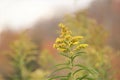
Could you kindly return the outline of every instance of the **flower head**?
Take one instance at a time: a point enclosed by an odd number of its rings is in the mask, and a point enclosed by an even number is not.
[[[81,44],[81,40],[83,39],[83,36],[73,36],[71,31],[62,23],[60,23],[59,26],[61,28],[60,35],[56,40],[54,45],[52,46],[55,48],[59,51],[62,52],[73,53],[72,49],[77,50],[81,50],[79,49],[85,48],[89,45],[85,44]]]

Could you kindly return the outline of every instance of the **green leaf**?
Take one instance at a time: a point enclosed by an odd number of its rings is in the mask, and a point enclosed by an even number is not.
[[[81,56],[81,53],[86,53],[84,52],[77,52],[75,56],[72,57],[73,61],[76,57]]]
[[[92,68],[88,67],[78,64],[79,65],[74,65],[79,67],[80,67],[80,68],[85,70],[91,73],[92,74],[98,74],[97,71]]]
[[[78,72],[84,69],[80,69],[76,70],[73,74],[74,75]]]
[[[55,67],[62,66],[66,66],[71,63],[69,63],[68,61],[68,63],[64,63],[55,65]]]

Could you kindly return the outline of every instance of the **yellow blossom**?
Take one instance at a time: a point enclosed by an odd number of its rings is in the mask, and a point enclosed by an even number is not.
[[[56,41],[56,43],[60,43],[64,41],[63,40],[59,38],[57,38]]]
[[[66,44],[65,43],[61,43],[60,45],[59,43],[59,47],[64,48],[66,47]]]
[[[59,27],[64,28],[65,26],[63,23],[59,23]]]
[[[74,45],[79,44],[79,42],[75,42],[73,43]]]
[[[88,47],[88,44],[79,44],[81,45],[77,46],[75,50],[80,50],[80,49]]]
[[[67,35],[66,34],[65,39],[68,40],[73,37],[71,35]]]
[[[73,51],[69,52],[69,49],[79,50],[82,48],[85,48],[89,45],[85,44],[81,44],[81,39],[83,39],[83,36],[73,36],[72,33],[64,24],[60,23],[59,25],[61,29],[60,35],[56,40],[54,45],[52,46],[55,48],[59,51],[62,52],[66,52],[67,50],[67,53],[74,53],[72,52]],[[74,49],[74,48],[75,48],[76,49]]]
[[[80,44],[79,46],[80,48],[84,48],[88,47],[88,44]]]
[[[83,39],[83,36],[75,36],[74,38],[73,36],[73,41],[79,41],[77,40]]]
[[[62,48],[57,48],[57,50],[61,52],[65,52],[67,50]]]
[[[53,48],[57,48],[57,45],[55,44],[53,44]]]

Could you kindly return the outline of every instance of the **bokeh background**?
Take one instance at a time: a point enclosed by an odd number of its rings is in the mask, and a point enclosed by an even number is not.
[[[100,62],[94,58],[94,60],[91,59],[96,56],[96,52],[98,58],[102,52],[105,57],[102,59],[105,61],[105,67],[98,67],[100,68],[104,71],[106,71],[106,75],[109,77],[105,77],[104,80],[120,80],[120,56],[119,52],[120,48],[120,0],[0,0],[0,80],[47,80],[47,77],[54,68],[53,66],[57,63],[62,62],[63,60],[64,59],[57,54],[58,53],[52,46],[58,34],[57,34],[59,29],[58,26],[59,23],[62,22],[69,26],[71,30],[76,34],[74,35],[82,35],[87,37],[86,42],[92,46],[87,49],[88,50],[86,51],[91,53],[91,55],[89,54],[90,58],[90,60],[88,56],[88,63],[90,62],[91,64],[96,65]],[[92,62],[95,60],[97,62]],[[108,68],[109,65],[109,70]]]

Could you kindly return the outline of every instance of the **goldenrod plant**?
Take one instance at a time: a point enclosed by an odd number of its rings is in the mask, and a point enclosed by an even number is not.
[[[60,23],[59,26],[61,28],[60,35],[56,40],[54,45],[52,46],[55,48],[59,51],[60,55],[64,56],[66,58],[66,62],[65,60],[64,63],[56,65],[58,68],[58,69],[54,71],[51,75],[51,78],[48,80],[96,80],[96,76],[97,77],[99,73],[94,69],[89,66],[83,65],[85,64],[77,63],[76,64],[75,59],[79,56],[81,56],[81,54],[86,54],[85,52],[85,48],[88,47],[88,44],[85,44],[83,38],[83,36],[73,36],[73,34],[64,24]],[[57,73],[61,72],[59,71],[63,71],[65,74],[58,75]],[[68,70],[65,72],[64,71],[64,70]]]

